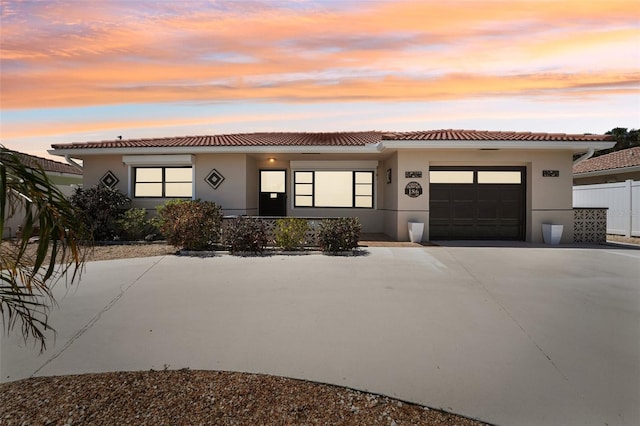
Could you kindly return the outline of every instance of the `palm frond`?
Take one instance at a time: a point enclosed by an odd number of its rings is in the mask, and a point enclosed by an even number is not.
[[[50,180],[41,166],[26,166],[15,153],[0,146],[0,234],[6,221],[15,214],[23,214],[20,237],[10,243],[3,243],[0,247],[0,311],[5,329],[10,332],[19,322],[25,339],[32,337],[41,343],[41,349],[45,348],[45,331],[52,329],[47,322],[49,310],[56,303],[50,288],[62,277],[70,277],[69,284],[79,280],[84,262],[84,254],[80,242],[87,239],[87,234],[72,205],[61,192]],[[27,255],[33,236],[36,240],[35,256]]]

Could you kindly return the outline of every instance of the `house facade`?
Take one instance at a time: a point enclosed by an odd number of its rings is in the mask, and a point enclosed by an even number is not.
[[[423,240],[458,239],[542,241],[541,223],[564,224],[566,231],[561,242],[572,242],[573,217],[572,198],[572,155],[586,151],[610,148],[615,142],[608,136],[448,130],[419,132],[261,133],[108,141],[52,145],[51,154],[83,161],[85,187],[102,184],[119,189],[131,197],[134,206],[153,210],[169,199],[182,198],[214,201],[229,215],[310,217],[359,217],[364,232],[386,234],[396,240],[409,240],[408,222],[424,222]]]

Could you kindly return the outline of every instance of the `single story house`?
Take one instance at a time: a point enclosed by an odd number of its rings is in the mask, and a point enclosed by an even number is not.
[[[574,185],[584,185],[623,182],[627,180],[633,180],[640,181],[640,147],[634,147],[591,158],[583,161],[573,167],[573,181]]]
[[[425,223],[423,240],[458,239],[543,241],[541,225],[549,222],[566,225],[561,242],[573,242],[572,173],[572,155],[612,147],[615,143],[610,136],[601,135],[457,130],[410,132],[260,133],[101,141],[52,145],[51,154],[83,161],[85,187],[101,184],[116,188],[132,197],[134,207],[152,209],[172,198],[202,199],[217,202],[228,215],[315,217],[358,216],[365,232],[386,234],[397,241],[409,240],[408,221]]]
[[[70,196],[75,188],[82,185],[82,169],[69,164],[60,162],[15,151],[11,151],[27,166],[33,168],[42,167],[50,181],[55,184],[60,191],[67,196]],[[14,238],[24,218],[24,211],[17,211],[5,222],[2,238]]]

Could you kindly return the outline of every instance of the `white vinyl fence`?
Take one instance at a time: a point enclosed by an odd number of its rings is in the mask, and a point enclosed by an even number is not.
[[[622,182],[602,184],[573,186],[573,207],[604,207],[608,208],[607,217],[607,233],[628,236],[640,236],[640,181],[627,180]]]

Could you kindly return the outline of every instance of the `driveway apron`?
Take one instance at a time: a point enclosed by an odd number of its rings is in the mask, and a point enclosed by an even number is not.
[[[108,371],[193,368],[266,373],[335,384],[383,394],[499,424],[640,424],[640,265],[640,251],[605,248],[449,247],[385,248],[367,248],[362,256],[344,257],[313,255],[240,258],[226,255],[204,258],[170,256],[89,263],[80,285],[69,289],[57,286],[60,306],[50,317],[59,334],[43,354],[13,334],[3,337],[0,364],[2,382],[26,377]]]

